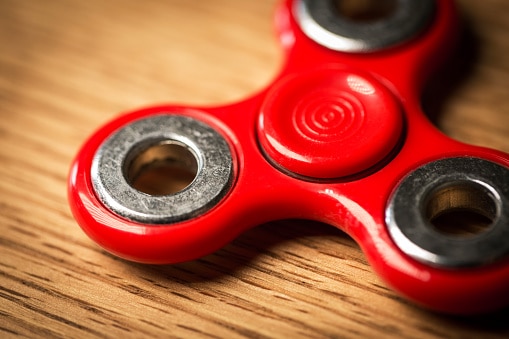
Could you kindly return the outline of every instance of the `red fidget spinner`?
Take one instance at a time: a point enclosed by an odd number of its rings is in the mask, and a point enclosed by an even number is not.
[[[409,299],[432,309],[454,313],[471,313],[488,311],[509,305],[509,155],[498,151],[467,145],[446,137],[433,126],[422,112],[420,101],[424,83],[451,52],[457,33],[458,21],[452,0],[399,0],[380,17],[369,20],[353,20],[342,12],[337,2],[324,0],[286,0],[276,11],[276,25],[287,60],[277,78],[258,94],[232,105],[217,107],[158,106],[136,111],[121,116],[99,129],[83,146],[73,163],[69,179],[69,201],[75,218],[86,233],[106,250],[125,259],[147,263],[174,263],[196,259],[218,249],[249,228],[272,220],[292,218],[310,219],[330,224],[346,232],[358,242],[375,271],[391,286]],[[436,221],[444,216],[469,213],[487,220],[487,228],[470,236],[455,236],[441,230]],[[145,187],[142,179],[148,169],[172,174],[175,186],[170,187]]]

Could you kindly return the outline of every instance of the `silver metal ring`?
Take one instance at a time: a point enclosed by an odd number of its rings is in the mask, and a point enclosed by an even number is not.
[[[389,202],[386,212],[386,221],[390,235],[398,247],[406,254],[421,262],[443,268],[456,268],[480,266],[494,262],[508,255],[509,249],[509,169],[489,161],[477,158],[464,157],[443,159],[426,164],[411,173],[400,183]],[[490,225],[483,232],[466,237],[454,236],[438,231],[429,218],[444,212],[455,211],[469,210],[490,219]]]
[[[95,154],[91,169],[93,187],[99,199],[116,214],[134,221],[151,224],[166,224],[185,220],[198,216],[213,207],[227,192],[231,185],[233,174],[233,161],[229,145],[223,136],[206,124],[193,118],[171,114],[162,114],[134,121],[121,128],[104,141]],[[179,147],[195,157],[197,167],[194,179],[187,187],[173,194],[153,195],[139,191],[131,185],[128,178],[130,168],[135,157],[154,145],[163,145],[168,143]]]
[[[395,0],[395,5],[393,10],[385,16],[374,20],[364,21],[358,21],[341,14],[337,6],[338,1],[328,0],[296,0],[294,3],[293,12],[297,22],[304,33],[311,39],[321,45],[333,50],[345,52],[359,52],[363,53],[376,51],[400,44],[414,37],[430,25],[435,13],[435,0]]]

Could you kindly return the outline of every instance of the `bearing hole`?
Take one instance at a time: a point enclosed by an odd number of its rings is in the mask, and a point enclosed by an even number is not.
[[[494,195],[484,186],[475,182],[466,181],[464,182],[459,182],[440,187],[432,192],[425,207],[425,214],[427,219],[433,226],[437,230],[441,233],[449,236],[460,237],[466,237],[475,236],[483,233],[490,229],[497,217],[497,204]]]
[[[334,0],[335,6],[339,14],[353,21],[364,22],[368,22],[375,21],[389,17],[395,10],[397,5],[397,0]]]
[[[147,194],[157,196],[173,194],[181,191],[187,187],[196,177],[198,170],[198,163],[197,158],[193,152],[182,143],[175,141],[165,141],[149,147],[134,155],[131,161],[127,162],[126,174],[126,178],[132,187]]]

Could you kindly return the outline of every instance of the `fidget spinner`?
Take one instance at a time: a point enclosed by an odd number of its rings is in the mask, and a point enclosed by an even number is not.
[[[425,82],[451,54],[458,31],[458,22],[453,1],[443,0],[372,2],[374,6],[387,5],[360,19],[343,9],[341,1],[311,0],[286,0],[277,8],[275,21],[286,61],[276,79],[256,95],[232,105],[215,107],[158,106],[135,111],[121,116],[102,127],[86,141],[73,163],[69,180],[69,198],[72,211],[82,229],[106,250],[125,259],[145,263],[174,263],[196,259],[217,250],[251,227],[278,219],[309,219],[330,224],[344,231],[357,241],[373,268],[387,284],[412,301],[431,309],[453,313],[472,313],[489,311],[509,305],[509,155],[498,151],[464,144],[446,137],[430,123],[422,111],[420,100]],[[471,215],[488,221],[482,231],[460,236],[445,232],[436,222],[452,215]],[[144,187],[140,182],[148,170],[164,170],[174,177],[175,187]]]

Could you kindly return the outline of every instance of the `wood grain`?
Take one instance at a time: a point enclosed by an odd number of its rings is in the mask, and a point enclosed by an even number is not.
[[[66,200],[66,177],[71,160],[81,143],[94,129],[123,111],[159,103],[216,104],[238,100],[263,87],[275,74],[282,59],[271,30],[275,0],[253,1],[218,0],[210,1],[129,1],[69,0],[36,1],[0,0],[0,337],[211,337],[215,338],[316,337],[486,337],[509,336],[509,311],[472,318],[450,317],[426,311],[404,301],[375,276],[358,247],[349,237],[330,227],[310,222],[286,221],[265,225],[248,232],[223,249],[200,260],[172,266],[156,266],[128,263],[107,254],[86,237],[72,218]],[[502,0],[460,0],[459,5],[468,27],[465,43],[451,68],[428,94],[436,124],[449,135],[463,141],[509,151],[509,2]]]

